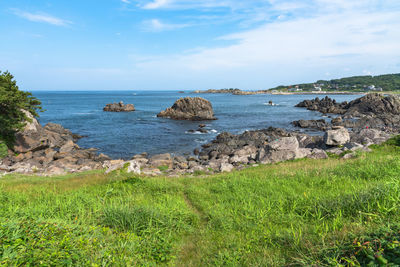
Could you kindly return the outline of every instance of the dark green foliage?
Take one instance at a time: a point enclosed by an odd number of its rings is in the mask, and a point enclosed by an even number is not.
[[[14,141],[16,132],[24,127],[27,118],[22,110],[29,111],[33,116],[38,117],[37,111],[41,109],[41,102],[37,99],[29,92],[20,91],[13,76],[8,72],[0,72],[0,140],[5,141],[8,146],[12,146]]]
[[[400,146],[400,135],[398,135],[392,138],[385,142],[387,143],[384,144],[396,146]]]
[[[400,266],[400,226],[398,225],[391,226],[382,227],[374,231],[358,237],[353,234],[349,235],[349,243],[340,247],[338,255],[331,263],[341,266]],[[332,249],[333,253],[337,255],[337,249]]]
[[[7,156],[8,154],[8,149],[6,145],[2,142],[0,140],[0,159],[1,159]]]

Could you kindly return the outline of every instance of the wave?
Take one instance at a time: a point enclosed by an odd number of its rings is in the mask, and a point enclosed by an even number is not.
[[[208,142],[207,140],[201,139],[195,139],[195,142],[200,144],[204,144]]]
[[[279,106],[279,104],[272,103],[272,104],[265,102],[267,103],[263,103],[263,105],[270,106]]]
[[[203,134],[207,134],[208,133],[203,133],[199,131],[185,131],[185,134],[195,134],[199,135]]]

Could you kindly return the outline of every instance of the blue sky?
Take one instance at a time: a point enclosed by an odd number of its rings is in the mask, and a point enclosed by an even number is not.
[[[14,74],[21,88],[27,90],[185,90],[236,87],[249,90],[264,89],[283,84],[289,84],[357,75],[393,73],[400,73],[400,1],[396,0],[196,0],[25,0],[0,1],[0,70],[8,70]]]

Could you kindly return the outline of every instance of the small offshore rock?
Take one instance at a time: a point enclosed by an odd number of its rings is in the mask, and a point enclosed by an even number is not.
[[[119,103],[115,103],[107,104],[106,105],[103,109],[103,111],[110,112],[130,112],[135,111],[134,105],[132,104],[124,104],[121,100]]]

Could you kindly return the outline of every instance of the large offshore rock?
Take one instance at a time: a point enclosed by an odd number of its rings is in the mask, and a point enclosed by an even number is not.
[[[164,117],[173,119],[178,120],[191,120],[195,121],[206,120],[216,120],[211,103],[207,100],[199,97],[186,97],[180,99],[175,102],[173,106],[159,113],[156,117]]]

